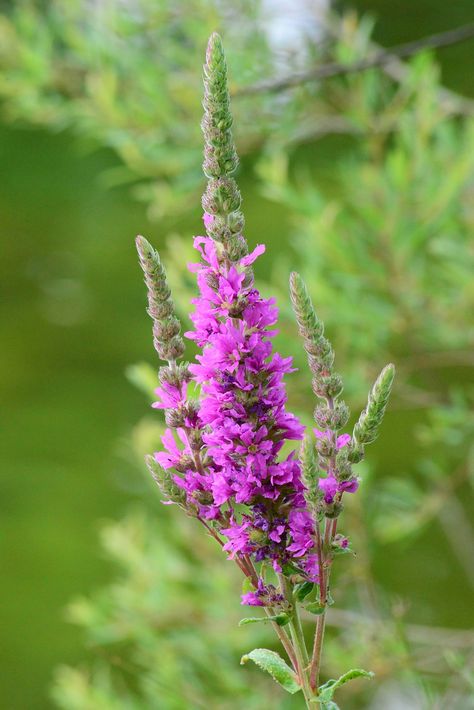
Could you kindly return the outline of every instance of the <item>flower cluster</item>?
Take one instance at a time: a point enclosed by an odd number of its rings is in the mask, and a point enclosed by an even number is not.
[[[195,311],[191,316],[195,329],[185,334],[204,350],[189,370],[202,392],[198,415],[204,444],[201,456],[205,472],[196,470],[184,429],[177,430],[184,447],[180,450],[169,429],[162,440],[168,452],[155,454],[157,459],[165,468],[172,466],[185,475],[174,479],[187,492],[189,504],[200,504],[200,514],[206,518],[218,518],[222,525],[220,531],[226,540],[223,548],[231,555],[251,555],[257,563],[269,558],[277,570],[294,558],[300,568],[314,575],[313,528],[303,493],[299,465],[294,450],[283,456],[280,452],[287,441],[302,439],[303,428],[294,415],[286,411],[286,392],[282,377],[292,371],[291,358],[283,358],[272,350],[271,338],[278,313],[273,299],[264,300],[254,286],[251,265],[265,249],[261,246],[230,265],[225,258],[223,250],[209,237],[196,237],[195,245],[201,256],[201,262],[189,266],[196,273],[200,294],[194,301]],[[154,406],[175,409],[184,407],[186,394],[183,388],[162,387],[158,391],[161,401]],[[212,216],[205,214],[205,225],[212,223]],[[207,494],[206,505],[202,506],[203,494]]]
[[[324,500],[326,504],[332,504],[338,492],[341,496],[343,492],[349,493],[353,493],[358,489],[359,483],[358,479],[352,475],[352,471],[350,471],[350,475],[344,479],[339,476],[336,467],[327,469],[327,476],[319,478],[318,487],[324,494]],[[322,431],[314,429],[314,433],[319,446],[320,456],[322,451],[327,447],[331,447],[331,442],[332,434],[330,430]],[[336,437],[336,452],[351,444],[351,438],[349,434],[343,434]]]
[[[313,392],[319,399],[313,414],[317,428],[304,436],[304,426],[286,408],[287,398],[284,377],[293,371],[292,358],[275,353],[272,344],[278,313],[274,299],[264,299],[254,285],[253,263],[266,249],[260,244],[250,254],[243,234],[244,218],[240,211],[241,199],[233,174],[239,164],[232,138],[225,60],[219,36],[211,36],[204,69],[205,83],[203,130],[205,139],[203,170],[209,180],[202,201],[206,234],[193,240],[201,260],[188,266],[197,278],[198,295],[194,300],[193,329],[184,334],[200,351],[192,365],[182,361],[185,345],[159,256],[142,236],[136,242],[147,286],[155,349],[165,363],[159,370],[158,400],[153,406],[164,411],[167,428],[162,439],[164,450],[147,457],[147,464],[167,503],[174,503],[203,524],[247,578],[242,604],[265,608],[266,616],[241,620],[243,624],[265,620],[272,623],[294,668],[292,672],[274,652],[259,648],[242,659],[258,658],[257,663],[284,671],[290,692],[303,690],[308,707],[322,699],[318,682],[325,613],[330,600],[329,579],[334,556],[350,551],[349,539],[336,530],[344,494],[356,492],[359,482],[352,469],[364,456],[365,446],[376,438],[386,407],[394,375],[393,365],[386,366],[377,380],[352,435],[340,433],[348,422],[349,410],[340,397],[343,379],[333,371],[334,353],[300,277],[295,272],[290,279],[291,300],[311,370]],[[300,605],[317,616],[313,654],[310,662],[299,616]],[[356,668],[350,677],[368,674]],[[199,399],[190,399],[190,391],[199,392]],[[303,440],[298,451],[291,442]]]
[[[149,312],[154,322],[154,343],[160,357],[169,362],[159,370],[158,401],[152,406],[164,410],[167,427],[163,440],[164,450],[155,454],[151,471],[171,502],[176,502],[202,521],[222,545],[228,556],[250,573],[259,562],[269,561],[278,573],[290,569],[304,579],[318,582],[320,562],[316,547],[316,519],[322,513],[335,518],[342,508],[341,494],[357,490],[358,480],[353,476],[348,455],[354,451],[349,434],[337,436],[337,431],[347,420],[347,407],[334,402],[342,386],[339,376],[332,373],[333,352],[299,285],[292,283],[293,302],[314,375],[313,390],[326,401],[315,409],[315,420],[323,430],[315,429],[315,440],[305,449],[317,452],[317,462],[310,481],[306,475],[303,446],[299,454],[283,448],[288,442],[303,439],[303,427],[294,415],[286,411],[284,376],[292,371],[292,358],[283,358],[271,348],[278,314],[274,299],[263,299],[254,284],[252,265],[266,250],[262,244],[249,253],[243,233],[244,218],[240,211],[241,197],[232,174],[239,164],[232,138],[224,55],[218,38],[212,37],[206,59],[203,131],[205,138],[204,170],[209,180],[203,197],[205,236],[197,236],[193,243],[201,258],[188,268],[196,275],[199,292],[191,318],[194,329],[184,334],[202,350],[192,365],[178,362],[185,351],[160,258],[142,237],[137,243],[149,293]],[[191,379],[201,394],[199,401],[190,401],[187,388]]]

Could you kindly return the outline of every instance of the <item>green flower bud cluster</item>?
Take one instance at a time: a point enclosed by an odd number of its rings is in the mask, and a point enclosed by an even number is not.
[[[319,506],[320,501],[322,497],[322,493],[318,487],[318,480],[320,473],[317,461],[313,437],[306,435],[303,440],[300,449],[301,474],[302,480],[306,490],[306,500],[311,509],[316,512]]]
[[[315,395],[324,400],[333,400],[339,396],[343,388],[342,379],[338,374],[333,372],[334,352],[330,343],[324,336],[324,326],[317,316],[305,285],[299,273],[293,272],[290,277],[290,296],[298,324],[299,332],[303,339],[310,369],[313,375],[312,386]],[[346,424],[348,415],[346,406],[341,401],[338,414],[334,415],[323,407],[318,407],[315,415],[317,424],[323,428],[339,429]]]
[[[203,166],[204,173],[209,178],[218,178],[225,175],[231,175],[238,168],[238,158],[235,148],[232,135],[232,125],[233,121],[230,109],[230,99],[227,81],[227,67],[221,38],[217,33],[213,33],[209,40],[206,53],[206,62],[204,66],[204,96],[203,105],[205,113],[202,122],[202,128],[206,141],[206,149]]]
[[[334,352],[330,343],[324,336],[324,326],[317,316],[305,285],[299,274],[293,272],[290,277],[290,294],[299,329],[307,355],[309,366],[313,376],[312,383],[313,392],[320,400],[314,411],[314,418],[321,435],[316,444],[317,458],[316,471],[325,472],[327,476],[335,478],[338,483],[349,481],[353,476],[346,451],[338,452],[337,439],[337,432],[345,426],[349,418],[349,410],[344,401],[337,401],[343,389],[342,377],[333,372]],[[327,502],[320,493],[318,486],[318,475],[309,476],[304,470],[309,466],[305,461],[309,445],[305,444],[301,450],[301,461],[307,501],[315,510],[315,501],[318,500],[317,511],[322,511],[327,518],[337,517],[343,509],[339,498]]]
[[[300,450],[303,481],[307,490],[306,499],[314,509],[316,500],[327,518],[336,518],[342,510],[341,498],[343,490],[350,490],[355,480],[352,466],[363,459],[365,445],[375,440],[384,415],[394,378],[395,368],[391,364],[386,366],[376,381],[369,395],[368,403],[354,428],[352,437],[345,435],[338,437],[337,432],[345,426],[349,418],[349,410],[345,402],[337,400],[343,389],[341,376],[333,372],[334,354],[331,344],[324,336],[324,326],[317,316],[304,282],[297,273],[292,273],[290,279],[290,294],[293,307],[313,378],[312,383],[313,392],[321,400],[314,410],[314,417],[319,430],[316,446],[319,462],[313,464],[311,451],[315,450],[306,440]],[[323,471],[337,482],[337,495],[322,500],[318,493],[318,470]]]
[[[367,406],[362,412],[353,430],[353,441],[354,447],[353,458],[363,454],[364,445],[371,443],[377,438],[380,426],[382,422],[388,402],[394,380],[395,372],[395,368],[393,364],[388,364],[382,371],[375,382],[369,394]]]
[[[209,40],[204,68],[204,115],[201,125],[205,141],[203,170],[208,179],[208,184],[202,199],[202,205],[205,212],[213,218],[206,221],[208,235],[223,246],[223,257],[231,262],[239,261],[247,252],[247,246],[242,233],[244,226],[244,216],[240,210],[241,198],[236,182],[232,176],[238,166],[238,159],[232,135],[232,119],[227,79],[227,68],[222,43],[218,34],[214,33]]]
[[[158,254],[143,236],[137,236],[136,245],[148,292],[148,312],[153,321],[153,336],[154,346],[160,358],[169,362],[159,369],[158,377],[161,386],[167,390],[167,386],[178,390],[192,379],[187,363],[176,362],[184,353],[184,342],[180,335],[180,324],[175,314],[170,290],[168,286],[165,271]],[[184,427],[188,428],[188,439],[194,456],[202,446],[201,431],[187,427],[187,423],[196,421],[199,407],[198,402],[187,399],[182,404],[165,408],[165,421],[167,426],[174,429]],[[187,503],[185,491],[176,484],[170,472],[163,469],[152,457],[148,456],[146,460],[148,467],[164,496],[168,500],[179,505],[191,515],[196,514]],[[191,457],[184,456],[175,468],[178,472],[183,473],[196,461]]]
[[[171,292],[167,283],[166,274],[158,253],[143,236],[137,236],[136,245],[148,293],[148,313],[153,321],[153,340],[155,349],[161,359],[169,362],[177,360],[183,355],[185,347],[184,342],[180,335],[180,323],[175,314],[173,302],[171,298]]]
[[[157,463],[152,455],[146,455],[145,460],[146,464],[153,478],[157,484],[165,500],[169,501],[179,506],[189,514],[189,507],[186,502],[186,492],[174,482],[173,477]]]

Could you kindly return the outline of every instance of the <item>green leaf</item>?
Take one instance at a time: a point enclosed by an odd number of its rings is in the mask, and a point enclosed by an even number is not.
[[[286,562],[282,567],[283,574],[288,577],[295,574],[299,574],[302,572],[301,571],[298,567],[293,564],[289,562]]]
[[[255,623],[268,622],[274,621],[280,626],[284,626],[290,622],[291,618],[289,614],[284,612],[277,615],[261,617],[250,617],[244,618],[239,621],[239,626],[242,626]]]
[[[353,550],[349,547],[344,548],[337,545],[333,545],[331,548],[331,554],[334,556],[338,556],[350,554],[354,555],[354,554]]]
[[[244,577],[243,581],[242,582],[242,593],[244,594],[250,592],[255,591],[256,588],[249,577]]]
[[[336,680],[333,679],[329,680],[319,688],[319,698],[323,707],[335,708],[333,706],[323,705],[323,703],[327,703],[332,700],[335,690],[351,680],[360,677],[371,678],[375,675],[371,672],[366,671],[362,669],[351,669]]]
[[[263,670],[269,673],[273,678],[277,682],[289,693],[294,694],[302,689],[294,672],[276,652],[266,649],[254,649],[248,654],[242,656],[241,661],[242,665],[251,660]]]
[[[306,611],[307,611],[313,614],[319,615],[323,614],[327,606],[323,605],[322,605],[318,602],[313,602],[308,604],[304,607]]]
[[[310,594],[314,587],[314,583],[310,582],[304,582],[299,584],[295,587],[294,592],[296,599],[301,602]]]

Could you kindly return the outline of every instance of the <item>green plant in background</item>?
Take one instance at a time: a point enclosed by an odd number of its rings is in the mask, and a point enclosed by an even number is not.
[[[213,548],[205,538],[196,539],[195,530],[184,520],[174,521],[174,516],[155,512],[134,511],[122,522],[108,525],[102,532],[102,543],[106,553],[118,566],[119,574],[115,583],[103,589],[89,600],[79,598],[68,609],[68,619],[86,629],[89,645],[102,650],[94,670],[63,668],[58,670],[53,695],[58,707],[81,710],[96,708],[164,708],[168,709],[220,707],[229,708],[245,706],[257,710],[261,705],[263,685],[257,676],[250,690],[237,664],[242,652],[237,636],[238,604],[231,608],[232,588],[236,580],[227,570],[219,571]],[[200,628],[206,628],[206,634],[200,634]]]
[[[100,3],[89,6],[78,0],[55,0],[44,8],[33,1],[17,4],[0,16],[0,94],[3,114],[9,119],[61,130],[68,127],[100,144],[113,148],[124,164],[103,176],[107,185],[134,181],[136,195],[148,203],[153,217],[176,214],[184,208],[190,191],[196,190],[200,180],[199,161],[200,153],[198,83],[200,68],[200,49],[214,27],[226,24],[233,58],[241,76],[250,82],[256,78],[256,67],[269,69],[269,52],[255,22],[258,3],[240,0],[230,8],[205,0],[185,0],[161,2],[139,0],[132,8],[126,3]],[[253,143],[251,127],[254,120],[247,116],[247,143]]]

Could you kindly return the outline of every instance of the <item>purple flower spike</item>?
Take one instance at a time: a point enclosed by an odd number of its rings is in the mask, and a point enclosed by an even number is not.
[[[205,446],[214,508],[220,506],[225,520],[224,506],[246,505],[241,515],[233,515],[221,532],[227,538],[224,547],[231,558],[237,554],[253,555],[256,561],[271,560],[278,570],[293,555],[299,558],[314,548],[313,531],[310,515],[306,512],[306,532],[291,525],[287,514],[281,515],[279,511],[288,508],[306,509],[299,465],[293,451],[281,459],[280,452],[286,441],[302,439],[303,427],[294,415],[286,411],[286,392],[282,377],[293,370],[291,358],[283,358],[272,350],[271,338],[278,314],[273,299],[265,300],[254,287],[249,267],[264,250],[263,245],[232,263],[220,257],[219,246],[210,238],[202,237],[195,240],[195,247],[201,253],[202,262],[191,266],[191,270],[197,274],[199,297],[194,299],[195,311],[191,316],[195,329],[185,335],[203,346],[203,352],[189,368],[196,383],[202,386],[202,396],[199,417]]]

